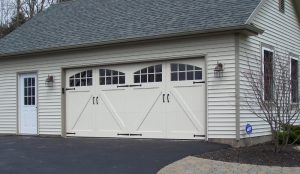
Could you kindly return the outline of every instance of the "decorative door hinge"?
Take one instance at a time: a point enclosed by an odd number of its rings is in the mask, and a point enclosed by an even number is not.
[[[62,94],[65,94],[65,91],[75,90],[75,88],[62,88]]]
[[[130,136],[130,134],[119,134],[119,133],[116,135],[121,136]]]
[[[204,84],[206,82],[204,81],[197,81],[199,82],[195,81],[194,80],[193,84]]]
[[[130,134],[130,136],[142,136],[142,134]]]

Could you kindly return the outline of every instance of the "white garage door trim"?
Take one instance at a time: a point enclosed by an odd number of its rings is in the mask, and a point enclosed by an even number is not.
[[[204,89],[205,91],[203,92],[204,96],[203,95],[204,108],[205,106],[204,110],[203,115],[204,113],[204,120],[201,120],[205,123],[203,129],[204,133],[201,134],[203,135],[207,135],[207,90],[206,84],[203,85],[205,86]],[[203,74],[204,79],[201,80],[206,81],[207,76],[206,67],[206,63],[205,58],[200,58],[202,59],[197,58],[195,59],[190,59],[193,60],[198,60],[203,62],[204,63],[202,67],[205,72],[205,74]],[[170,60],[155,62],[142,62],[141,64],[149,65],[156,64],[162,62],[173,62],[178,60]],[[180,98],[177,93],[176,91],[169,91],[169,93],[164,95],[174,95],[171,97],[173,97],[177,96],[177,99]],[[106,68],[118,66],[119,65],[108,66],[110,65],[105,65],[96,67],[97,68],[102,67]],[[181,137],[177,137],[179,139],[193,139],[191,138]],[[97,96],[98,98],[97,99],[102,98],[100,99],[104,99],[107,97],[103,96],[100,96],[102,97]],[[97,100],[92,96],[90,96],[89,100]],[[120,126],[125,125],[120,120],[119,118],[119,122]],[[189,107],[187,105],[183,103],[182,107],[185,108]],[[117,114],[116,113],[112,114],[115,115],[115,119],[117,119],[118,121]],[[65,120],[65,132],[67,128],[66,124],[68,123]],[[186,61],[186,59],[177,59],[180,61]],[[155,86],[147,85],[151,88],[155,88]],[[152,136],[148,137],[144,137],[141,138],[153,138]],[[193,119],[192,115],[190,113],[190,119]],[[73,72],[80,72],[78,69]],[[176,139],[176,137],[170,137],[172,139]],[[64,79],[65,77],[67,82],[69,80],[64,76]],[[196,126],[198,124],[196,120],[195,122]],[[97,84],[97,81],[93,82],[93,83]],[[156,138],[161,138],[159,137],[159,136],[155,136]],[[66,99],[64,99],[66,104],[67,107]],[[124,131],[124,134],[129,133]],[[89,68],[82,68],[83,70]],[[125,64],[120,64],[120,66],[124,65]],[[141,90],[141,88],[139,87],[136,88],[140,88],[140,89],[137,90]],[[162,138],[166,138],[164,135]],[[107,137],[112,137],[108,135]],[[65,72],[70,70],[68,69]],[[123,132],[120,132],[121,135]],[[167,78],[169,77],[165,77],[165,79]],[[143,84],[144,85],[143,88],[146,86]],[[202,135],[201,138],[202,139],[203,139]],[[82,92],[85,91],[84,89]],[[92,78],[95,79],[97,78]],[[118,85],[121,86],[123,85]]]

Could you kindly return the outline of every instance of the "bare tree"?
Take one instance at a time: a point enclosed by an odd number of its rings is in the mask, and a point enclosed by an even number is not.
[[[39,13],[51,5],[60,2],[57,0],[26,0],[22,0],[22,10],[26,15],[29,19],[33,17],[34,15]]]
[[[18,27],[37,14],[43,11],[51,5],[65,1],[66,0],[0,0],[0,31],[0,38],[3,37]]]
[[[16,22],[17,24],[16,25],[17,27],[20,26],[20,20],[21,6],[21,0],[16,0]]]
[[[291,62],[289,56],[280,56],[271,52],[264,56],[264,60],[256,59],[248,59],[248,67],[246,71],[242,73],[248,85],[247,93],[245,97],[244,96],[247,109],[253,114],[265,121],[270,126],[275,152],[281,151],[283,146],[287,146],[290,132],[290,125],[295,124],[295,121],[299,119],[300,111],[298,89],[298,79],[291,74]],[[279,142],[279,136],[282,131],[286,132],[284,139],[283,145],[281,146]],[[293,71],[297,70],[297,65]]]

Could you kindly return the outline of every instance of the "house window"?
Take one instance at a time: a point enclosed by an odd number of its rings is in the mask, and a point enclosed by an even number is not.
[[[298,96],[299,87],[298,82],[298,59],[292,58],[291,59],[291,95],[292,101],[293,103],[297,103],[299,101]]]
[[[279,0],[279,11],[283,13],[285,12],[285,0]]]
[[[135,72],[134,75],[134,83],[147,83],[158,82],[162,82],[162,64],[158,64],[160,65],[155,65],[147,67]]]
[[[172,63],[171,66],[171,81],[178,81],[195,80],[202,80],[202,68],[196,66],[185,64],[176,64]]]
[[[264,84],[264,99],[265,101],[269,101],[272,100],[273,92],[273,51],[267,49],[263,49],[263,65],[264,81],[263,86]]]
[[[92,70],[86,70],[88,71],[83,71],[74,75],[69,78],[69,86],[72,87],[88,86],[92,86]]]
[[[107,69],[101,69],[99,70],[100,78],[100,85],[110,85],[125,84],[125,73],[113,70]]]

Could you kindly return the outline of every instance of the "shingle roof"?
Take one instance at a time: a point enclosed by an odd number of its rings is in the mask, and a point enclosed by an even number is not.
[[[4,38],[0,40],[0,55],[30,52],[47,49],[58,49],[64,47],[70,47],[94,43],[102,43],[121,40],[138,38],[151,37],[169,34],[206,30],[210,30],[220,28],[237,26],[245,24],[247,20],[258,5],[261,0],[75,0],[51,6],[43,12],[37,15],[22,26]]]

